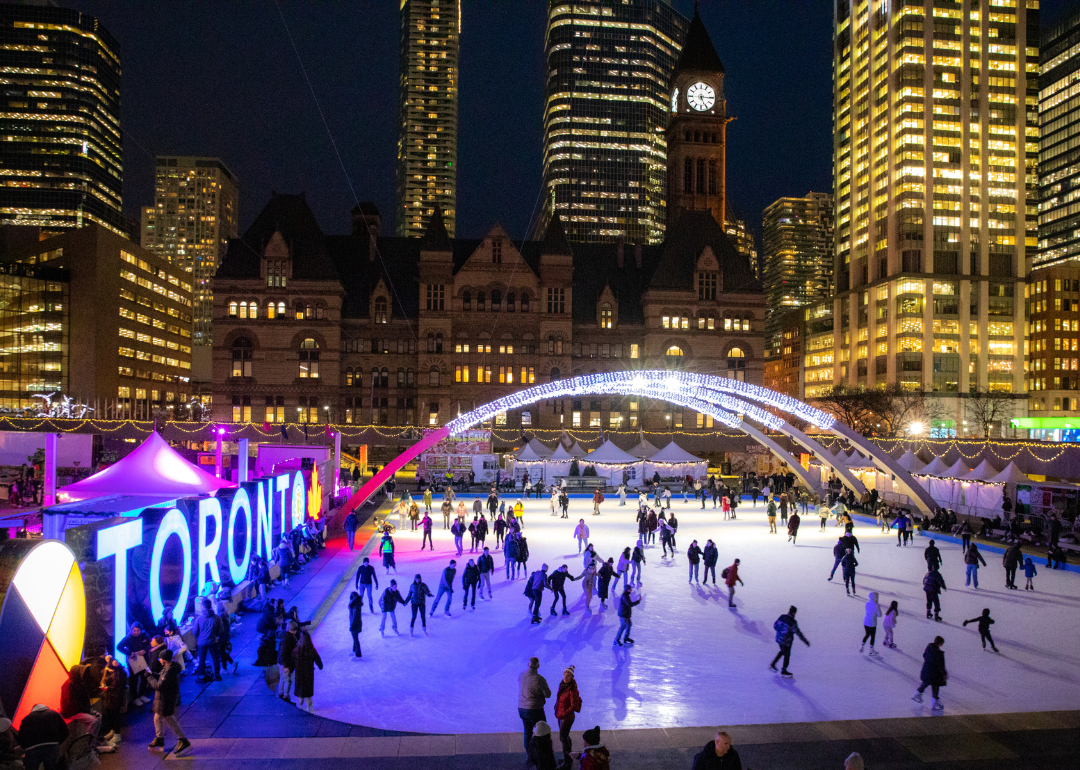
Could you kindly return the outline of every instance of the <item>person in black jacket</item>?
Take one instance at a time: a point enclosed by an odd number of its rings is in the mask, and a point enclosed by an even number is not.
[[[693,540],[687,551],[687,555],[689,564],[689,576],[688,583],[697,581],[699,568],[700,558],[703,553],[696,540]],[[708,573],[706,568],[706,582]]]
[[[789,669],[791,648],[796,634],[807,646],[811,645],[801,631],[795,618],[798,607],[791,605],[787,614],[781,615],[774,623],[775,637],[780,650],[769,665],[772,670],[776,672],[776,663],[783,657],[782,676],[788,678],[793,676]]]
[[[374,612],[373,603],[373,584],[375,589],[378,589],[378,581],[375,568],[370,565],[368,557],[363,557],[362,564],[358,567],[354,582],[354,587],[361,597],[360,607],[362,608],[364,594],[368,597],[369,611]]]
[[[412,635],[417,615],[419,614],[425,634],[426,634],[426,598],[433,595],[428,587],[422,580],[420,574],[416,574],[408,595],[405,600],[411,605],[412,615],[410,625],[410,635]]]
[[[168,725],[179,740],[173,751],[174,756],[180,756],[188,752],[191,746],[176,718],[176,708],[180,695],[180,684],[179,680],[181,668],[172,658],[172,650],[165,649],[160,656],[162,667],[161,673],[154,675],[146,675],[148,685],[154,692],[153,711],[156,737],[149,745],[150,751],[161,751],[164,747],[165,726]]]
[[[556,615],[556,606],[561,595],[563,606],[562,615],[570,615],[567,606],[567,598],[565,592],[565,580],[575,581],[580,579],[569,574],[568,569],[568,565],[564,564],[548,577],[547,585],[552,592],[554,597],[550,612],[551,617]]]
[[[359,635],[362,630],[362,617],[363,597],[355,591],[351,592],[348,606],[349,616],[349,630],[353,640],[353,653],[356,658],[362,657],[359,639]]]
[[[930,569],[924,577],[923,582],[923,589],[926,596],[926,616],[929,620],[931,616],[931,608],[933,608],[935,620],[941,621],[940,592],[947,590],[944,579],[936,569]]]
[[[631,588],[627,584],[620,599],[618,611],[618,615],[620,619],[620,626],[615,638],[613,644],[622,647],[624,643],[633,645],[634,641],[629,635],[632,625],[632,608],[641,602],[641,599],[633,600],[631,596]]]
[[[25,752],[24,766],[35,770],[43,765],[46,770],[52,770],[59,766],[59,746],[69,736],[69,729],[62,716],[57,712],[50,709],[45,704],[37,704],[23,719],[18,732],[18,739]]]
[[[702,751],[695,756],[692,770],[742,770],[741,761],[737,751],[733,748],[730,736],[725,732],[718,729],[714,740],[706,744]]]
[[[980,616],[973,619],[962,621],[965,627],[970,623],[977,623],[983,648],[985,651],[988,641],[993,652],[999,652],[994,643],[990,630],[990,626],[996,622],[990,617],[990,609],[985,607]]]
[[[469,559],[463,571],[462,583],[463,591],[463,611],[469,603],[469,594],[471,588],[472,596],[472,608],[475,608],[475,603],[477,588],[480,582],[480,571],[472,559]]]
[[[944,654],[941,648],[944,643],[943,637],[937,636],[926,648],[923,655],[923,664],[920,674],[921,684],[911,699],[922,703],[922,694],[928,686],[932,689],[933,700],[933,710],[943,710],[943,705],[939,697],[939,688],[946,685],[948,676],[946,668]]]
[[[942,566],[943,562],[940,551],[935,545],[935,541],[931,539],[928,546],[924,551],[924,558],[927,564],[928,570],[932,569],[937,570]]]
[[[384,632],[387,615],[391,618],[393,630],[397,633],[396,610],[397,604],[405,604],[405,600],[398,591],[396,580],[391,580],[389,586],[384,592],[379,602],[382,613],[382,618],[380,626],[380,635]]]
[[[1006,587],[1012,589],[1016,589],[1015,580],[1017,570],[1023,564],[1024,556],[1022,552],[1020,543],[1016,542],[1008,548],[1003,556],[1003,563],[1006,573]]]
[[[278,656],[277,660],[279,671],[279,689],[278,694],[280,698],[288,703],[292,703],[291,696],[295,666],[294,653],[299,631],[299,624],[295,621],[289,621],[288,626],[279,633]]]
[[[489,552],[489,548],[485,546],[482,554],[477,561],[477,567],[479,571],[481,581],[479,590],[482,598],[484,587],[488,589],[488,598],[492,600],[492,588],[491,579],[495,568],[494,561]]]
[[[707,542],[703,551],[703,558],[705,570],[705,583],[707,583],[711,571],[714,587],[716,584],[716,565],[718,561],[718,550],[711,538]]]
[[[530,601],[531,623],[538,624],[541,622],[540,613],[543,597],[543,592],[548,583],[548,578],[547,574],[548,566],[546,563],[541,565],[541,569],[533,573],[529,576],[525,591],[526,596]]]

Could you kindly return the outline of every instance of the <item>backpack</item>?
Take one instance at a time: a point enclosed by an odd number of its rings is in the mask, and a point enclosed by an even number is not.
[[[729,577],[730,569],[730,567],[726,567],[722,570],[721,574],[721,578],[725,580]]]
[[[774,629],[776,632],[778,642],[782,639],[791,635],[791,632],[789,624],[783,620],[783,616],[774,623]]]

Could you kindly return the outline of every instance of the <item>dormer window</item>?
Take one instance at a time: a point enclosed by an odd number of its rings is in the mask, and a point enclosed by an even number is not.
[[[497,264],[501,264],[502,260],[502,238],[497,236],[492,238],[492,251],[493,263]]]
[[[387,301],[385,297],[376,297],[374,304],[374,322],[377,324],[386,324],[388,321],[388,312]]]
[[[718,274],[715,272],[698,272],[698,282],[699,300],[712,301],[716,300],[718,280]]]
[[[287,284],[288,264],[288,260],[272,260],[268,259],[266,262],[266,272],[267,286],[273,288],[285,288]]]
[[[605,302],[601,304],[600,315],[600,325],[602,329],[609,329],[613,328],[613,317],[611,303]]]

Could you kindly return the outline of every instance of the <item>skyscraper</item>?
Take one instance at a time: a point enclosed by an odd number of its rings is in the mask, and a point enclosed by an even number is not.
[[[1035,176],[1037,157],[1036,81],[1039,45],[1037,0],[972,4],[941,0],[905,4],[836,0],[834,22],[834,178],[836,222],[835,383],[872,386],[889,382],[943,396],[989,391],[1017,393],[1023,389],[1024,309],[1022,299],[1028,260],[1036,244]],[[961,411],[957,400],[945,400],[951,416],[940,421],[945,431]]]
[[[211,281],[227,248],[228,240],[238,235],[238,191],[236,178],[218,158],[174,156],[159,156],[156,160],[154,205],[142,209],[142,246],[190,274],[193,287],[193,344],[197,347],[211,345],[212,299]]]
[[[451,237],[455,234],[456,210],[457,131],[459,37],[461,17],[459,0],[401,0],[400,69],[400,106],[397,160],[397,208],[396,229],[399,236],[423,236],[427,222],[437,205],[441,210],[445,225]]]
[[[663,240],[666,212],[667,142],[665,137],[670,101],[670,82],[688,23],[666,0],[634,0],[625,4],[583,0],[572,4],[550,0],[545,43],[547,72],[544,111],[544,216],[540,232],[557,211],[570,241],[652,243]]]
[[[120,126],[120,90],[121,70],[119,45],[96,18],[77,11],[48,5],[0,4],[0,68],[4,91],[5,109],[0,115],[0,172],[5,180],[0,189],[0,225],[38,225],[50,234],[93,221],[120,234],[129,228],[122,214],[122,140]]]
[[[780,330],[783,315],[795,308],[802,307],[824,298],[830,294],[834,250],[833,235],[833,194],[809,192],[805,197],[783,197],[766,208],[763,217],[763,247],[765,266],[763,281],[766,297],[766,347],[776,347],[774,339]]]

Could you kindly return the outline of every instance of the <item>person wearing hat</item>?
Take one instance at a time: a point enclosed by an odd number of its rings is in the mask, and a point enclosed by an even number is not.
[[[601,742],[599,725],[584,732],[582,737],[584,745],[582,752],[579,754],[581,770],[608,770],[610,766],[610,754]]]
[[[737,751],[732,747],[732,742],[729,734],[718,728],[714,740],[706,744],[701,752],[696,755],[693,764],[693,770],[742,770],[741,761]]]
[[[544,706],[547,698],[551,696],[550,688],[545,679],[538,671],[540,665],[538,658],[532,657],[529,661],[529,668],[519,676],[519,715],[523,722],[524,730],[524,750],[529,751],[533,728],[537,723],[545,721]]]
[[[69,728],[60,714],[39,703],[23,718],[18,735],[19,741],[23,746],[25,751],[24,766],[31,770],[36,770],[43,765],[46,770],[51,770],[59,766],[59,746],[69,736]]]
[[[23,752],[18,740],[18,736],[12,726],[11,720],[5,717],[0,717],[0,768],[23,768],[22,760]]]
[[[542,720],[534,724],[533,734],[527,750],[529,762],[538,770],[557,770],[557,765],[554,757],[550,726]]]
[[[557,692],[555,710],[555,716],[558,721],[560,738],[563,756],[563,766],[569,768],[572,764],[571,752],[572,746],[570,731],[574,723],[576,714],[581,711],[582,702],[575,679],[575,668],[572,664],[565,670]]]

